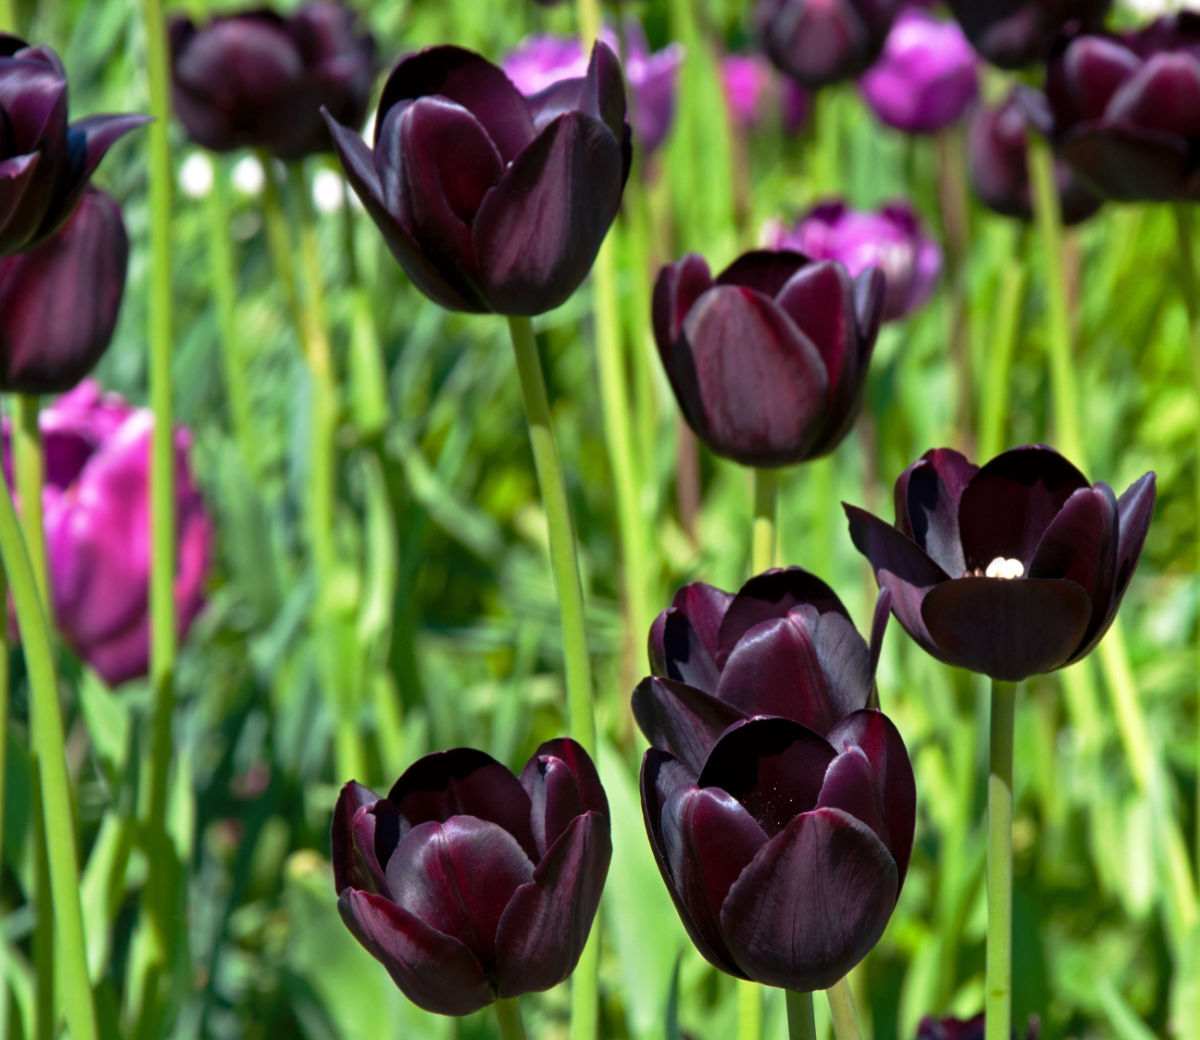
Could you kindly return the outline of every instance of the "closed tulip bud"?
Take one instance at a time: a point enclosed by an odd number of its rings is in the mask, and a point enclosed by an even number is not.
[[[957,122],[978,94],[977,57],[957,25],[934,17],[917,7],[907,7],[889,31],[880,59],[860,78],[861,93],[878,118],[887,125],[909,133],[921,134],[937,132]]]
[[[58,56],[50,48],[30,46],[16,36],[0,33],[0,256],[31,248],[59,229],[75,209],[96,167],[116,140],[147,120],[137,115],[95,115],[68,125],[68,82]]]
[[[1110,626],[1134,572],[1149,527],[1155,496],[1155,475],[1147,472],[1118,499],[1105,483],[1090,484],[1071,462],[1048,447],[1030,446],[1008,450],[979,468],[951,449],[930,450],[895,482],[895,527],[854,506],[846,506],[853,542],[872,564],[881,587],[890,591],[893,613],[916,642],[937,659],[1011,683],[1069,665],[1090,653]]]
[[[498,999],[551,988],[568,977],[579,959],[597,909],[611,857],[610,826],[606,797],[591,759],[575,741],[560,738],[541,745],[518,778],[485,753],[466,747],[426,756],[407,769],[384,799],[353,781],[344,786],[334,811],[331,840],[335,888],[342,919],[361,944],[382,963],[404,994],[418,1006],[441,1014],[466,1015]]]
[[[798,991],[826,988],[842,977],[878,942],[897,900],[912,849],[916,799],[912,768],[901,737],[885,714],[867,708],[873,685],[874,658],[835,594],[820,580],[796,567],[757,575],[734,596],[701,583],[685,587],[654,624],[649,641],[653,675],[640,684],[633,697],[634,715],[650,743],[640,775],[646,828],[663,878],[692,940],[708,961],[729,974]]]
[[[365,120],[376,69],[375,40],[349,8],[332,0],[315,0],[285,17],[264,8],[217,16],[201,26],[184,16],[175,17],[170,24],[173,107],[189,136],[196,144],[220,152],[246,147],[262,149],[284,161],[329,151],[332,144],[320,113],[323,106],[340,122],[357,129]]]
[[[858,76],[878,58],[894,19],[904,4],[902,0],[759,0],[756,12],[756,23],[765,53],[780,70],[811,89]]]
[[[148,592],[152,553],[150,531],[150,443],[154,419],[149,409],[132,407],[115,395],[102,394],[96,382],[87,380],[40,413],[45,462],[44,514],[50,583],[55,619],[65,642],[112,687],[149,673],[150,627]],[[204,590],[212,548],[213,529],[189,466],[190,436],[180,429],[175,436],[175,495],[177,566],[174,589],[179,637],[184,637],[205,603]]]
[[[1015,93],[997,107],[979,106],[971,117],[968,133],[968,168],[971,185],[982,202],[997,213],[1027,221],[1033,218],[1032,195],[1027,162],[1028,152],[1028,120],[1024,106]],[[1076,224],[1095,214],[1103,201],[1063,159],[1056,157],[1054,167],[1063,220],[1068,224]]]
[[[520,315],[536,315],[561,305],[583,281],[617,212],[631,160],[620,66],[608,46],[596,43],[584,78],[560,81],[540,95],[527,100],[500,69],[474,53],[452,46],[433,47],[402,59],[387,81],[376,118],[374,150],[330,115],[327,120],[348,179],[411,280],[432,300],[452,310]]]
[[[835,448],[857,415],[880,320],[885,283],[878,269],[868,269],[855,279],[836,261],[812,262],[797,252],[763,250],[746,253],[713,279],[705,259],[693,254],[660,270],[653,299],[653,327],[659,352],[684,417],[695,432],[714,452],[751,466],[780,466],[819,456]]]
[[[1002,68],[1013,69],[1038,63],[1048,56],[1058,36],[1064,32],[1074,32],[1101,25],[1112,4],[1112,0],[948,0],[948,4],[972,44],[989,62]]]
[[[951,1017],[936,1019],[931,1016],[926,1016],[919,1025],[916,1040],[985,1040],[985,1015],[981,1013],[970,1019],[962,1019]],[[1040,1033],[1039,1022],[1035,1019],[1031,1019],[1023,1040],[1038,1040]],[[1017,1039],[1018,1033],[1014,1028],[1012,1036]]]
[[[1185,12],[1158,20],[1139,31],[1121,36],[1080,36],[1070,41],[1051,61],[1048,70],[1043,124],[1059,151],[1081,177],[1106,198],[1128,201],[1200,201],[1200,12]]]
[[[25,252],[0,258],[0,391],[30,394],[54,393],[70,389],[92,369],[110,343],[123,295],[128,257],[128,242],[119,204],[109,195],[90,187],[65,225],[40,244]]]
[[[893,321],[905,317],[928,301],[936,285],[942,268],[942,253],[937,243],[924,232],[918,216],[910,205],[901,201],[889,203],[876,212],[853,211],[840,200],[817,205],[790,229],[780,226],[771,231],[770,244],[777,249],[791,249],[817,260],[834,260],[840,262],[852,277],[858,277],[874,266],[882,272],[885,285],[882,321]]]

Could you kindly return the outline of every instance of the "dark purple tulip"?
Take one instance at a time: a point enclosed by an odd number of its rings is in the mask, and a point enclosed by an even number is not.
[[[978,72],[976,55],[956,23],[934,17],[918,7],[904,8],[889,32],[881,57],[860,79],[861,93],[878,118],[887,125],[909,133],[934,133],[957,122],[978,94]]]
[[[119,204],[103,191],[89,187],[65,225],[38,245],[22,253],[0,257],[0,391],[30,394],[54,393],[70,389],[92,369],[110,343],[123,295],[128,257],[128,242]]]
[[[916,1040],[985,1040],[985,1015],[981,1013],[970,1019],[960,1019],[952,1017],[937,1019],[927,1015],[919,1025]],[[1037,1040],[1041,1030],[1036,1019],[1031,1019],[1024,1040]],[[1013,1036],[1017,1035],[1014,1029]]]
[[[1024,220],[1033,219],[1033,205],[1027,162],[1027,118],[1024,105],[1014,92],[998,107],[979,106],[971,117],[968,133],[969,176],[973,189],[983,203],[998,213]],[[1067,224],[1079,223],[1096,213],[1102,205],[1102,199],[1089,188],[1063,159],[1055,157],[1055,172],[1063,218]]]
[[[917,214],[909,204],[901,201],[889,203],[876,212],[850,210],[840,199],[816,205],[790,229],[780,226],[773,231],[769,243],[773,248],[794,250],[816,260],[835,260],[841,263],[852,277],[858,277],[871,267],[878,267],[884,277],[885,289],[882,317],[883,321],[894,321],[906,316],[924,304],[932,294],[941,271],[942,255],[938,244],[924,232]]]
[[[904,4],[903,0],[759,0],[756,11],[757,28],[765,52],[775,66],[807,87],[813,88],[858,76],[878,58],[894,19]]]
[[[895,527],[854,506],[846,506],[852,540],[873,566],[881,587],[890,591],[893,612],[911,636],[929,653],[947,663],[1013,682],[1063,667],[1087,655],[1111,625],[1137,563],[1150,522],[1155,496],[1155,475],[1147,472],[1118,499],[1105,483],[1091,484],[1069,461],[1048,447],[1030,446],[1008,450],[979,468],[952,449],[931,450],[902,474],[895,485]]]
[[[709,961],[729,974],[799,991],[825,988],[845,975],[878,942],[898,898],[912,849],[916,799],[912,770],[902,739],[886,715],[869,708],[875,659],[832,590],[812,574],[792,568],[767,572],[752,579],[734,596],[703,584],[685,586],[651,628],[650,653],[653,672],[633,693],[633,711],[651,746],[644,758],[641,777],[643,815],[660,870],[690,937]]]
[[[65,72],[56,53],[45,47],[31,47],[18,37],[0,32],[0,256],[31,248],[62,226],[74,210],[100,160],[121,136],[146,122],[146,117],[134,115],[94,115],[68,125],[68,86]]]
[[[149,673],[150,629],[148,594],[152,555],[150,532],[150,442],[155,418],[147,408],[135,408],[116,395],[102,393],[95,381],[87,380],[40,412],[46,479],[43,502],[47,552],[55,620],[65,642],[112,687]],[[213,528],[189,464],[191,436],[181,428],[175,435],[177,569],[174,586],[179,637],[184,637],[205,604],[205,587],[212,550]]]
[[[173,107],[191,139],[201,146],[220,152],[246,147],[262,149],[282,159],[293,160],[330,150],[330,138],[321,116],[322,106],[342,124],[358,128],[365,120],[376,68],[375,41],[349,8],[331,0],[315,0],[285,17],[263,7],[215,17],[200,27],[185,15],[173,18],[170,25]]]
[[[975,48],[990,62],[1003,68],[1018,68],[1039,62],[1048,56],[1059,33],[1099,26],[1112,6],[1112,0],[948,0],[948,4]]]
[[[466,747],[429,755],[409,767],[383,799],[353,781],[343,787],[334,812],[331,841],[335,885],[342,919],[361,944],[380,961],[406,996],[421,1008],[443,1014],[466,1015],[498,999],[550,988],[567,978],[577,963],[595,916],[611,857],[608,803],[591,759],[575,741],[560,738],[541,745],[518,778],[487,754]]]
[[[500,68],[471,52],[454,46],[437,46],[402,59],[387,81],[376,118],[374,152],[358,136],[329,116],[328,123],[348,179],[411,280],[432,300],[452,310],[533,316],[561,305],[583,281],[617,212],[631,160],[621,70],[611,49],[596,43],[584,78],[560,81],[535,98],[525,99]]]
[[[631,120],[637,145],[647,156],[658,149],[666,139],[673,123],[678,72],[684,55],[682,44],[674,43],[652,54],[639,21],[631,19],[626,22],[624,37],[628,52],[621,53],[621,40],[613,30],[605,27],[600,39],[620,57],[633,100]],[[564,79],[578,79],[587,73],[588,56],[578,38],[544,35],[529,38],[503,61],[503,70],[526,98],[535,98]]]
[[[857,415],[879,325],[884,293],[883,276],[872,268],[853,279],[837,261],[812,261],[797,252],[759,250],[742,255],[713,280],[705,260],[694,253],[660,270],[654,292],[653,323],[658,350],[682,411],[691,428],[714,452],[751,466],[780,466],[819,456],[835,448]]]
[[[1141,30],[1121,36],[1081,36],[1070,41],[1049,63],[1046,88],[1047,109],[1042,119],[1061,155],[1101,194],[1111,199],[1135,201],[1200,200],[1200,12],[1186,12],[1157,20]]]

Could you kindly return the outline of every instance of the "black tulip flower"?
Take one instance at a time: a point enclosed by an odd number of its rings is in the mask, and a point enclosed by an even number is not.
[[[948,0],[948,4],[973,46],[990,62],[1002,68],[1014,69],[1037,63],[1047,57],[1060,33],[1093,28],[1103,23],[1113,0]]]
[[[798,252],[758,250],[743,255],[713,279],[705,259],[693,254],[660,270],[653,296],[653,324],[658,350],[682,411],[691,428],[714,452],[751,466],[779,466],[817,457],[834,449],[851,427],[861,404],[867,371],[879,327],[885,293],[884,278],[876,267],[867,268],[854,280],[837,261],[813,262]]]
[[[832,589],[799,568],[766,572],[747,583],[735,597],[702,583],[685,587],[651,628],[650,647],[653,675],[635,690],[632,709],[650,744],[640,774],[646,828],[662,875],[693,943],[710,962],[729,974],[799,991],[825,988],[844,976],[878,942],[897,900],[912,849],[916,798],[912,770],[902,739],[886,715],[866,708],[872,692],[874,659]]]
[[[1008,450],[979,468],[953,449],[931,450],[902,474],[895,484],[895,527],[854,506],[846,506],[853,543],[871,562],[881,587],[890,591],[893,612],[912,637],[937,659],[1011,683],[1066,666],[1088,654],[1110,626],[1138,561],[1151,518],[1155,496],[1155,474],[1147,472],[1118,499],[1105,483],[1090,484],[1074,465],[1049,447],[1031,446]]]
[[[335,884],[342,919],[361,944],[381,962],[407,997],[425,1010],[452,1015],[470,1014],[496,1000],[550,988],[567,978],[578,962],[598,906],[611,856],[608,803],[591,759],[575,741],[560,738],[541,745],[518,778],[485,753],[464,747],[423,757],[402,775],[384,799],[352,781],[343,787],[334,812],[331,841]]]
[[[264,8],[216,16],[201,27],[185,16],[173,17],[169,30],[173,107],[192,141],[219,153],[245,147],[262,149],[282,159],[293,160],[330,150],[330,140],[320,112],[323,106],[341,123],[359,128],[365,120],[376,68],[375,40],[349,8],[331,0],[315,0],[286,17]]]
[[[872,65],[880,55],[893,22],[905,4],[904,0],[759,0],[756,12],[756,24],[765,54],[778,69],[808,87],[813,88],[856,77]]]
[[[110,343],[123,295],[128,259],[128,241],[119,204],[105,192],[89,187],[64,226],[38,245],[15,255],[0,257],[0,391],[30,394],[56,393],[70,389],[92,369]]]
[[[981,1013],[970,1019],[962,1019],[951,1017],[937,1019],[931,1016],[926,1016],[919,1025],[916,1040],[985,1040],[985,1015]],[[1040,1029],[1037,1019],[1031,1019],[1024,1040],[1038,1040]],[[1015,1029],[1012,1036],[1018,1036]]]
[[[1046,106],[1036,113],[1061,155],[1101,194],[1112,199],[1132,201],[1200,200],[1200,12],[1186,12],[1157,20],[1140,31],[1120,36],[1080,36],[1067,43],[1049,63],[1046,86]]]
[[[1029,221],[1033,215],[1032,195],[1028,169],[1028,120],[1024,105],[1014,92],[1000,106],[978,106],[971,118],[968,131],[969,174],[972,186],[983,203],[997,213]],[[1055,172],[1063,220],[1068,224],[1076,224],[1093,215],[1102,206],[1102,199],[1079,177],[1065,160],[1055,157]]]
[[[147,121],[139,115],[94,115],[68,125],[68,82],[58,55],[48,48],[31,46],[16,36],[0,33],[0,256],[33,247],[53,234],[69,218],[103,156],[121,136]]]
[[[432,300],[452,310],[520,315],[537,315],[561,305],[583,281],[617,212],[630,162],[630,136],[620,67],[611,49],[597,42],[585,77],[561,80],[537,95],[525,99],[501,69],[474,53],[454,46],[436,46],[403,59],[388,78],[376,116],[374,150],[334,118],[326,118],[348,179],[411,280]]]

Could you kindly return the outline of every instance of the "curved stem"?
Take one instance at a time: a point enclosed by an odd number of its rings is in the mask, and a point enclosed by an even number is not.
[[[792,991],[786,992],[786,1005],[789,1040],[816,1040],[816,1030],[813,1006],[812,994]]]
[[[860,1040],[861,1036],[853,994],[848,977],[844,977],[828,989],[826,993],[833,1023],[833,1030],[836,1040]]]
[[[0,557],[10,585],[23,643],[30,690],[31,740],[41,783],[42,815],[56,925],[57,966],[63,985],[63,1008],[72,1040],[97,1040],[97,1025],[86,959],[86,943],[79,891],[78,858],[70,783],[64,751],[64,734],[50,633],[29,556],[21,534],[7,482],[0,480]]]
[[[494,1005],[495,1012],[500,1031],[501,1040],[526,1040],[527,1035],[522,1020],[519,1005],[516,998],[497,1000]]]
[[[753,506],[751,572],[757,574],[773,566],[776,552],[776,525],[778,490],[778,470],[757,468],[753,472]]]
[[[1012,970],[1012,872],[1013,752],[1015,721],[1016,685],[995,680],[992,684],[988,787],[987,928],[985,1007],[986,1011],[986,1040],[1011,1040]]]

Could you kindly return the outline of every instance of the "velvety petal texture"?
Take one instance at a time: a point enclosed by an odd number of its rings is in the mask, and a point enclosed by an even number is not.
[[[1042,445],[1011,449],[978,468],[952,449],[929,451],[897,479],[895,527],[853,506],[846,507],[853,542],[872,564],[881,588],[889,591],[894,615],[921,646],[940,660],[1012,683],[1071,664],[1088,654],[1111,625],[1144,543],[1154,502],[1154,474],[1148,473],[1133,484],[1119,500],[1105,483],[1091,484],[1065,457]]]
[[[1113,0],[948,0],[948,5],[973,45],[990,62],[1003,68],[1012,69],[1034,64],[1047,57],[1060,32],[1098,27],[1102,23]]]
[[[87,379],[40,413],[46,468],[46,484],[43,502],[52,599],[57,626],[65,642],[111,686],[148,675],[150,651],[148,587],[151,565],[149,461],[153,416],[148,409],[132,407],[115,395],[103,394],[97,384]],[[190,466],[191,436],[181,428],[175,435],[177,569],[174,588],[179,637],[184,637],[205,604],[205,588],[214,541],[213,526]],[[5,426],[5,453],[9,449]]]
[[[807,87],[814,88],[854,77],[865,71],[879,56],[893,22],[904,4],[902,0],[759,0],[754,15],[763,50],[778,69]]]
[[[485,753],[466,747],[429,755],[410,766],[384,799],[352,781],[344,786],[334,810],[330,837],[334,877],[341,913],[352,933],[385,967],[410,1000],[429,1011],[458,1015],[469,1014],[497,999],[549,988],[566,979],[579,959],[597,909],[611,857],[608,804],[592,761],[576,742],[560,738],[541,745],[518,778]]]
[[[658,351],[686,421],[712,451],[751,466],[780,466],[826,454],[838,445],[857,415],[883,306],[884,280],[877,268],[867,267],[854,278],[838,261],[812,261],[796,251],[780,249],[745,253],[713,280],[705,260],[693,254],[660,270],[653,297],[653,324]]]
[[[587,63],[557,78],[544,77],[544,87],[526,98],[504,71],[472,52],[453,46],[432,47],[404,58],[389,75],[376,116],[373,150],[329,108],[325,113],[332,140],[348,179],[402,267],[425,294],[448,309],[514,315],[538,315],[565,302],[586,277],[618,208],[631,159],[621,67],[609,46],[597,42]]]
[[[169,26],[173,108],[192,141],[215,152],[257,147],[288,161],[330,150],[332,144],[321,116],[322,106],[340,123],[357,129],[365,119],[376,70],[376,42],[349,7],[335,0],[314,0],[284,17],[261,8],[219,15],[199,26],[183,15],[175,17]]]
[[[902,739],[886,716],[867,708],[873,687],[873,656],[829,586],[798,567],[756,575],[734,597],[701,583],[685,587],[651,628],[650,657],[657,674],[642,681],[633,695],[633,714],[651,744],[642,766],[642,802],[647,831],[662,875],[691,939],[710,962],[729,974],[798,990],[826,987],[849,971],[879,939],[896,902],[911,852],[917,802],[912,770]],[[770,266],[756,265],[757,276],[770,282]]]
[[[121,136],[147,121],[141,116],[93,116],[73,124],[68,124],[68,86],[63,67],[56,54],[46,47],[31,47],[18,37],[0,33],[0,257],[30,249],[43,242],[61,228],[75,210],[92,175],[105,153]]]

